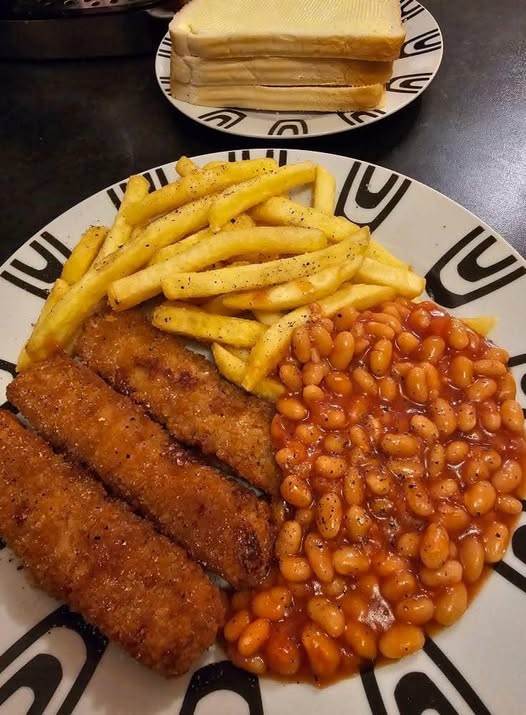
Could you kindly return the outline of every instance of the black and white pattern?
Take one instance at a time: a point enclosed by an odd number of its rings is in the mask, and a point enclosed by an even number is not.
[[[76,615],[32,588],[17,567],[9,549],[0,541],[0,715],[68,715],[94,715],[99,712],[132,715],[186,715],[218,713],[233,715],[288,715],[296,708],[306,715],[323,712],[383,715],[421,715],[430,711],[443,715],[481,715],[524,712],[522,634],[526,626],[526,516],[524,512],[504,560],[497,565],[475,602],[457,625],[429,637],[423,651],[398,663],[379,667],[318,692],[310,686],[285,685],[244,673],[228,662],[217,645],[192,674],[167,682],[134,663]],[[360,225],[370,225],[377,239],[427,277],[429,295],[461,316],[496,315],[499,321],[493,337],[511,353],[510,364],[518,385],[518,400],[526,406],[526,314],[524,308],[526,264],[501,237],[461,207],[417,182],[392,171],[360,161],[313,152],[280,148],[232,151],[194,158],[199,165],[212,160],[231,161],[265,156],[275,158],[280,165],[309,159],[323,164],[336,175],[338,186],[337,212]],[[0,269],[0,324],[2,336],[0,351],[0,401],[5,400],[5,387],[14,375],[17,356],[42,305],[42,301],[83,228],[92,223],[110,224],[121,201],[126,186],[122,181],[79,204],[31,239]],[[175,179],[173,156],[167,164],[144,173],[154,188]],[[297,193],[298,200],[309,200],[308,191]],[[407,2],[408,12],[418,4]]]
[[[187,116],[204,125],[225,132],[243,136],[269,138],[297,139],[331,134],[346,131],[379,121],[406,106],[426,89],[438,71],[442,58],[443,42],[440,28],[430,13],[416,0],[401,0],[401,15],[407,35],[399,59],[394,63],[393,76],[387,85],[384,103],[380,109],[365,111],[324,113],[308,112],[273,112],[224,108],[213,108],[194,105],[172,98],[170,91],[170,38],[168,34],[162,39],[156,58],[155,70],[160,89],[171,104]]]

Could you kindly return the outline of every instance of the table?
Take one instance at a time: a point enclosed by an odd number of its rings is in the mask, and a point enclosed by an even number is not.
[[[161,95],[154,76],[152,56],[96,60],[43,62],[6,61],[0,64],[0,263],[41,227],[80,200],[130,174],[186,155],[277,144],[232,136],[198,126],[175,111]],[[526,3],[515,0],[424,0],[441,25],[445,41],[445,57],[437,78],[419,100],[385,121],[344,134],[292,142],[281,139],[280,144],[337,153],[378,163],[420,180],[463,204],[500,232],[526,257],[526,59]]]

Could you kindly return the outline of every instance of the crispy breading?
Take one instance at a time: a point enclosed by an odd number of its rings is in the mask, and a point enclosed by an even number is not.
[[[210,582],[200,567],[189,559],[184,550],[156,532],[150,523],[138,517],[122,502],[109,497],[102,485],[80,467],[68,463],[53,451],[41,438],[27,430],[8,412],[0,410],[0,534],[26,566],[37,584],[54,597],[62,599],[140,662],[167,676],[174,676],[187,671],[213,642],[224,618],[224,608],[219,591]]]
[[[179,542],[193,557],[237,587],[256,585],[265,575],[270,565],[274,538],[274,526],[269,505],[213,468],[204,464],[171,439],[162,427],[148,417],[141,408],[128,398],[116,392],[88,368],[65,355],[58,354],[19,375],[7,388],[8,399],[25,415],[33,426],[56,448],[64,451],[77,461],[87,465],[114,491],[155,523],[162,532]]]
[[[119,390],[144,406],[155,419],[164,424],[172,435],[183,443],[199,447],[206,454],[214,455],[255,486],[273,495],[278,495],[280,479],[271,444],[270,425],[275,410],[272,406],[225,380],[208,360],[183,346],[177,338],[160,332],[151,326],[138,311],[127,311],[117,314],[111,313],[95,316],[88,320],[75,348],[82,360]]]

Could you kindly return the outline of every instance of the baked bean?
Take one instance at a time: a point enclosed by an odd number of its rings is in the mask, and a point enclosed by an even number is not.
[[[288,446],[278,451],[275,456],[276,461],[279,466],[285,469],[300,463],[306,458],[306,451],[304,445],[300,442],[289,441]]]
[[[337,494],[331,493],[327,493],[319,498],[317,506],[316,521],[318,530],[321,536],[327,539],[334,539],[338,535],[340,531],[343,513],[341,501]]]
[[[259,676],[264,675],[267,669],[265,660],[262,656],[258,655],[250,657],[242,657],[236,649],[229,650],[229,655],[232,661],[237,667]]]
[[[255,594],[252,603],[252,609],[255,616],[273,621],[281,620],[285,613],[285,608],[292,602],[292,596],[288,588],[281,587],[275,587],[267,591],[263,591]]]
[[[318,625],[331,637],[336,638],[342,635],[345,629],[345,618],[343,612],[339,606],[323,596],[315,596],[308,601],[307,608],[307,612],[312,621]]]
[[[429,485],[428,489],[432,498],[439,499],[447,499],[459,493],[459,487],[457,482],[452,478],[447,478],[435,482]]]
[[[446,447],[445,457],[448,464],[457,465],[464,461],[469,452],[469,447],[468,443],[462,440],[457,440],[449,443]]]
[[[331,372],[325,377],[325,381],[327,388],[338,395],[347,396],[352,393],[352,383],[348,375],[342,372]]]
[[[343,575],[355,575],[361,573],[365,573],[369,568],[369,560],[367,556],[357,548],[348,546],[333,551],[332,560],[336,572]]]
[[[449,558],[455,560],[457,559],[458,555],[458,549],[456,545],[453,540],[452,542],[450,539],[449,546]]]
[[[322,317],[319,321],[322,326],[330,333],[332,333],[334,329],[334,323],[331,319],[327,317]]]
[[[343,493],[345,501],[349,506],[362,504],[365,497],[365,489],[362,477],[356,468],[350,468],[344,476],[343,485]]]
[[[498,377],[503,376],[506,372],[506,366],[500,361],[496,359],[487,359],[476,360],[473,364],[474,371],[476,375],[491,377]]]
[[[292,339],[291,339],[294,355],[300,363],[307,363],[310,359],[311,352],[310,337],[308,328],[304,325],[295,328],[292,334]]]
[[[325,394],[322,389],[318,386],[314,385],[308,385],[303,388],[302,395],[303,399],[307,405],[311,406],[324,400]]]
[[[514,460],[506,460],[500,469],[495,472],[491,478],[491,481],[496,490],[501,493],[509,493],[515,490],[521,483],[523,475],[520,464]]]
[[[430,326],[431,322],[431,316],[428,311],[420,307],[416,307],[411,313],[408,318],[408,322],[412,329],[416,331],[420,332],[426,329]]]
[[[302,381],[305,386],[313,385],[318,386],[329,372],[328,366],[322,362],[314,362],[308,361],[303,367],[301,375]]]
[[[434,508],[428,493],[422,482],[415,479],[408,479],[404,485],[405,496],[409,508],[415,515],[423,517],[429,516],[434,512]]]
[[[452,625],[462,616],[467,609],[468,603],[468,595],[466,587],[463,583],[458,583],[446,589],[446,591],[437,598],[435,606],[434,619],[439,623],[446,626]]]
[[[333,640],[313,624],[308,624],[303,630],[301,640],[313,672],[319,677],[328,677],[337,671],[341,658],[339,647]]]
[[[463,355],[457,355],[452,359],[449,369],[449,378],[453,385],[459,388],[463,388],[464,389],[470,386],[473,381],[474,368],[472,360]]]
[[[281,381],[290,392],[298,392],[302,389],[303,385],[302,373],[296,365],[291,363],[286,363],[279,368],[279,376]]]
[[[369,395],[377,395],[377,386],[375,380],[372,375],[363,368],[355,368],[352,372],[352,376],[354,381],[359,388],[365,393]]]
[[[509,494],[502,494],[497,497],[495,506],[495,510],[505,514],[516,515],[521,513],[522,509],[522,504],[520,500],[514,497]]]
[[[439,374],[437,368],[429,362],[423,362],[421,365],[425,372],[429,398],[431,401],[438,397],[441,391],[441,382]]]
[[[447,560],[439,569],[430,569],[426,567],[422,567],[419,572],[420,578],[424,585],[431,587],[443,586],[458,583],[462,580],[463,571],[462,564],[456,560]]]
[[[349,437],[351,442],[353,446],[367,449],[369,446],[369,438],[364,428],[358,425],[353,425],[349,431]]]
[[[422,360],[427,361],[433,364],[437,364],[444,354],[446,349],[446,343],[442,337],[433,335],[425,338],[422,343],[419,350],[419,355]]]
[[[387,461],[387,466],[398,478],[405,478],[407,477],[415,479],[419,479],[423,477],[425,473],[424,465],[421,461],[414,459],[401,459],[389,458]]]
[[[382,304],[381,308],[384,314],[388,314],[397,318],[397,320],[401,320],[402,316],[398,306],[391,302],[386,303]]]
[[[509,540],[509,531],[506,525],[496,522],[486,527],[483,532],[485,559],[487,563],[495,563],[503,558],[507,548]]]
[[[241,656],[247,657],[252,656],[260,650],[270,636],[270,623],[268,619],[258,618],[250,623],[245,629],[239,638],[237,648]]]
[[[297,508],[295,512],[295,521],[297,521],[304,530],[308,529],[308,528],[314,520],[315,515],[314,508],[311,506],[307,508]]]
[[[400,322],[400,316],[398,312],[395,307],[396,315],[387,312],[373,313],[372,317],[375,322],[382,323],[389,325],[393,330],[397,334],[402,331],[402,326]]]
[[[477,536],[473,535],[468,535],[461,541],[459,549],[459,555],[464,571],[464,579],[469,583],[474,583],[479,580],[483,571],[485,560],[485,554],[483,545]]]
[[[423,403],[427,402],[429,395],[425,372],[422,367],[411,367],[405,376],[404,383],[405,391],[408,398],[418,403]]]
[[[480,453],[480,457],[489,469],[490,473],[494,473],[496,471],[500,468],[502,464],[502,460],[499,454],[494,450],[490,450],[483,448]]]
[[[356,504],[349,507],[346,513],[346,527],[348,535],[352,541],[357,542],[366,537],[372,525],[372,519],[364,509]]]
[[[421,537],[417,532],[407,532],[399,537],[397,541],[397,552],[404,557],[413,558],[418,557]]]
[[[311,342],[318,351],[320,356],[325,357],[329,356],[333,350],[333,340],[330,333],[324,326],[318,323],[314,323],[310,328],[310,338]]]
[[[339,408],[331,408],[325,412],[322,416],[322,426],[328,430],[341,429],[345,426],[347,422],[347,418],[344,411]]]
[[[348,330],[352,328],[357,319],[359,314],[357,310],[351,306],[346,306],[339,311],[333,316],[333,320],[335,327],[338,331],[344,331]]]
[[[424,596],[414,596],[404,599],[397,604],[395,610],[395,615],[398,620],[412,625],[421,626],[428,622],[433,618],[435,607],[431,598]]]
[[[345,614],[346,618],[356,620],[363,620],[366,616],[369,609],[369,605],[365,597],[361,594],[355,591],[352,591],[344,596],[339,600],[339,604]]]
[[[419,553],[424,566],[430,569],[438,569],[443,566],[447,559],[449,554],[449,539],[448,532],[441,524],[432,523],[427,526],[421,538]]]
[[[326,584],[322,584],[321,588],[323,593],[328,596],[334,597],[338,597],[345,593],[347,589],[347,583],[343,578],[339,577],[335,577],[331,582]]]
[[[464,464],[462,468],[462,477],[467,484],[473,484],[476,482],[489,479],[490,474],[488,465],[480,457],[470,457]]]
[[[499,408],[493,400],[487,400],[480,405],[478,411],[480,424],[487,432],[496,432],[501,428],[502,420]]]
[[[452,504],[444,503],[446,504],[440,504],[437,509],[439,522],[445,527],[449,534],[464,530],[468,525],[470,521],[469,515],[466,510],[460,506],[456,506]]]
[[[504,349],[499,347],[491,346],[486,349],[483,354],[484,358],[492,360],[497,360],[505,365],[509,362],[510,357],[508,352]]]
[[[431,403],[429,407],[432,418],[438,429],[441,436],[446,437],[450,436],[456,429],[457,425],[455,413],[451,405],[444,398],[436,398]]]
[[[407,355],[415,351],[419,347],[420,343],[419,339],[411,332],[404,331],[397,336],[396,341],[397,346],[403,354]]]
[[[265,656],[270,670],[280,675],[292,676],[299,670],[301,663],[301,655],[299,649],[292,639],[282,632],[273,632],[270,637],[265,647]]]
[[[457,426],[458,430],[464,433],[472,432],[476,425],[477,421],[477,415],[475,406],[470,403],[462,403],[457,408],[456,414],[457,420]]]
[[[524,415],[520,404],[514,400],[505,400],[500,407],[503,426],[513,432],[520,433],[524,431]]]
[[[376,636],[373,630],[365,624],[357,621],[351,621],[347,623],[344,634],[345,640],[357,656],[366,660],[375,660],[377,653],[377,649]]]
[[[474,516],[480,516],[488,513],[494,506],[496,499],[496,491],[493,485],[489,481],[483,480],[474,484],[468,488],[464,495],[464,503],[468,511]]]
[[[360,355],[364,352],[369,348],[369,341],[367,338],[361,337],[355,339],[355,353],[356,355]]]
[[[293,421],[299,421],[303,419],[307,416],[308,412],[306,407],[300,400],[290,397],[285,397],[283,398],[279,398],[276,405],[279,412],[284,416]]]
[[[387,401],[392,402],[395,400],[399,392],[397,384],[393,378],[389,376],[387,376],[380,379],[378,385],[380,398]]]
[[[307,559],[301,556],[287,556],[281,558],[279,564],[280,572],[286,580],[295,583],[299,583],[307,581],[311,577],[312,573],[310,565]]]
[[[282,481],[280,489],[282,497],[290,504],[296,507],[303,508],[308,507],[312,501],[312,495],[311,491],[306,483],[293,475],[290,475]]]
[[[310,445],[316,443],[321,436],[321,432],[317,426],[311,423],[301,423],[296,426],[295,433],[295,437],[301,442],[306,445]]]
[[[301,525],[295,520],[288,520],[283,523],[276,539],[275,546],[275,553],[278,559],[283,557],[297,554],[301,547],[302,533]]]
[[[429,443],[432,443],[438,440],[439,436],[438,429],[434,422],[422,415],[413,415],[410,422],[411,428],[420,438]]]
[[[321,476],[332,479],[339,479],[346,473],[348,468],[346,460],[343,457],[326,455],[319,455],[314,462],[314,469]]]
[[[372,493],[378,496],[386,496],[390,491],[392,487],[392,480],[387,471],[373,468],[368,470],[365,477],[366,484]]]
[[[373,567],[378,574],[382,577],[389,576],[395,574],[401,570],[406,568],[407,563],[400,555],[393,552],[387,552],[382,550],[382,551],[376,553],[371,561]]]
[[[466,390],[466,397],[473,402],[482,402],[492,397],[497,390],[497,383],[492,378],[482,377],[474,381]]]
[[[425,635],[421,628],[413,625],[398,623],[394,623],[387,631],[382,634],[379,641],[379,651],[386,657],[390,659],[399,659],[405,656],[416,652],[423,647],[425,640]]]
[[[385,339],[388,341],[392,341],[395,336],[395,332],[389,325],[375,321],[371,321],[366,324],[366,329],[369,334],[377,338]]]
[[[447,336],[447,341],[452,348],[459,350],[465,349],[469,343],[469,336],[467,331],[460,321],[455,319],[451,319],[450,326]]]
[[[348,367],[353,357],[355,345],[354,342],[354,338],[351,332],[344,331],[339,333],[334,340],[334,346],[329,358],[332,366],[338,370],[346,370]]]
[[[416,456],[419,448],[419,444],[418,440],[410,435],[405,434],[387,433],[381,441],[381,449],[387,454],[394,457],[399,457],[404,458]]]
[[[233,642],[237,641],[250,622],[251,618],[249,611],[245,609],[236,612],[227,622],[224,627],[223,632],[225,639],[229,642]]]
[[[386,579],[381,586],[381,592],[384,597],[392,603],[396,603],[402,599],[412,595],[417,589],[417,582],[415,577],[410,571],[402,570]]]
[[[325,583],[331,582],[334,577],[334,573],[333,562],[331,557],[331,553],[324,539],[313,531],[306,536],[304,544],[304,549],[310,565],[314,573],[319,580]]]
[[[371,415],[368,415],[365,420],[364,427],[369,436],[371,441],[375,444],[378,444],[383,434],[384,430],[383,425],[380,419]]]
[[[382,377],[388,372],[391,363],[393,351],[393,343],[389,340],[384,338],[377,341],[373,346],[369,354],[369,365],[372,373],[377,377]]]
[[[507,373],[498,380],[498,389],[496,395],[497,401],[503,401],[509,399],[514,400],[516,396],[516,385],[513,376],[510,372],[505,372]]]
[[[327,452],[331,452],[335,454],[341,454],[345,451],[346,441],[343,436],[336,434],[328,434],[323,441],[323,447]]]

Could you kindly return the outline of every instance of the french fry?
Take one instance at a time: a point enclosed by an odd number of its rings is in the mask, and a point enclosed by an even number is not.
[[[256,206],[250,211],[250,215],[259,223],[274,225],[282,225],[301,226],[307,228],[316,228],[324,232],[331,241],[339,242],[348,238],[354,233],[358,231],[360,227],[343,217],[329,216],[313,208],[306,207],[291,200],[281,197],[274,197]]]
[[[321,232],[309,229],[264,227],[256,227],[246,230],[220,232],[204,239],[165,262],[153,264],[138,272],[117,281],[111,285],[108,291],[108,298],[113,309],[120,311],[127,309],[153,297],[161,292],[161,282],[165,276],[179,273],[199,271],[220,261],[233,257],[244,251],[257,251],[263,249],[285,254],[297,254],[318,250],[326,246],[326,239]]]
[[[130,225],[141,224],[153,217],[175,209],[185,204],[244,181],[275,171],[275,162],[271,159],[256,159],[245,161],[227,163],[219,167],[201,170],[183,177],[149,194],[142,201],[126,207],[123,211],[124,216]]]
[[[251,347],[265,331],[264,326],[254,320],[210,314],[198,307],[181,303],[164,303],[154,310],[152,320],[154,326],[163,331],[188,336],[209,342],[218,342],[241,347]]]
[[[136,175],[129,178],[124,196],[114,221],[113,225],[108,232],[105,239],[95,260],[95,264],[99,263],[107,256],[129,241],[132,236],[133,227],[129,224],[124,215],[127,208],[132,206],[138,203],[148,195],[149,187],[149,182],[142,176]]]
[[[283,317],[283,313],[279,311],[267,311],[253,310],[252,312],[254,316],[258,321],[264,325],[269,326],[275,323]]]
[[[425,280],[412,271],[383,263],[366,257],[363,261],[355,276],[356,282],[378,285],[392,286],[400,295],[410,298],[418,297],[423,291],[425,287]]]
[[[61,279],[70,285],[76,283],[88,270],[97,256],[108,232],[108,228],[101,226],[91,226],[85,231],[80,240],[65,263],[62,270]]]
[[[41,330],[53,308],[66,293],[70,287],[68,283],[62,278],[58,278],[51,289],[42,309],[34,326],[32,334],[38,329]],[[27,342],[19,356],[16,368],[17,372],[21,372],[27,369],[33,362],[27,350]]]
[[[256,288],[260,288],[282,282],[284,278],[289,280],[293,280],[311,275],[329,266],[338,264],[363,253],[364,247],[369,239],[369,229],[365,228],[347,240],[324,249],[310,253],[263,263],[243,266],[231,266],[213,271],[198,273],[191,272],[166,275],[162,279],[162,290],[168,299],[185,299],[209,296]]]
[[[409,269],[409,266],[395,256],[382,245],[373,239],[371,238],[369,245],[366,251],[366,257],[376,260],[376,261],[407,270]]]
[[[207,300],[199,305],[204,310],[210,313],[215,314],[227,316],[234,316],[238,315],[241,311],[234,309],[227,308],[223,303],[223,296],[219,295]]]
[[[462,321],[469,327],[480,335],[484,337],[488,336],[490,332],[494,329],[497,323],[497,318],[493,316],[479,316],[481,317],[467,318],[462,318]]]
[[[330,216],[334,216],[334,211],[336,199],[336,179],[329,171],[319,164],[316,170],[316,177],[313,189],[313,208],[322,213]]]
[[[177,173],[181,176],[186,176],[190,174],[200,170],[200,167],[192,161],[192,160],[185,156],[181,156],[177,162],[175,166]]]
[[[43,359],[56,350],[68,344],[85,320],[93,311],[105,296],[111,283],[136,271],[148,262],[152,255],[161,248],[206,225],[208,213],[212,198],[204,197],[170,213],[151,223],[136,237],[89,270],[79,282],[75,284],[55,306],[44,324],[35,329],[27,345],[28,352],[33,359]]]
[[[177,255],[191,247],[197,244],[204,239],[214,235],[210,229],[206,228],[172,245],[167,246],[156,253],[150,262],[151,265],[165,261]],[[241,214],[223,228],[223,232],[246,229],[256,226],[255,221],[247,214]]]
[[[267,199],[288,190],[314,181],[316,173],[316,167],[310,160],[302,163],[285,166],[273,173],[262,176],[235,190],[224,194],[217,199],[211,209],[209,218],[211,230],[217,232],[234,217]]]
[[[244,361],[216,342],[212,344],[212,353],[217,367],[220,373],[226,378],[240,387],[245,372],[246,366]],[[255,386],[252,392],[257,395],[274,403],[285,391],[283,386],[279,381],[269,378],[265,378]]]
[[[271,311],[290,310],[316,301],[329,295],[339,288],[343,283],[351,279],[357,272],[363,260],[364,244],[362,253],[358,252],[354,257],[345,261],[340,265],[331,266],[306,278],[298,279],[260,290],[250,291],[225,296],[223,302],[226,307],[241,310],[250,310]]]
[[[308,322],[312,316],[311,307],[306,306],[285,314],[280,320],[268,328],[255,345],[250,354],[247,364],[247,369],[242,382],[243,387],[249,391],[273,370],[286,352],[290,343],[292,334],[295,328]],[[354,285],[348,284],[332,295],[317,302],[323,316],[330,317],[346,306],[353,306],[360,310],[366,309],[386,300],[390,300],[395,295],[395,291],[391,288],[383,286],[373,286],[360,284]]]

